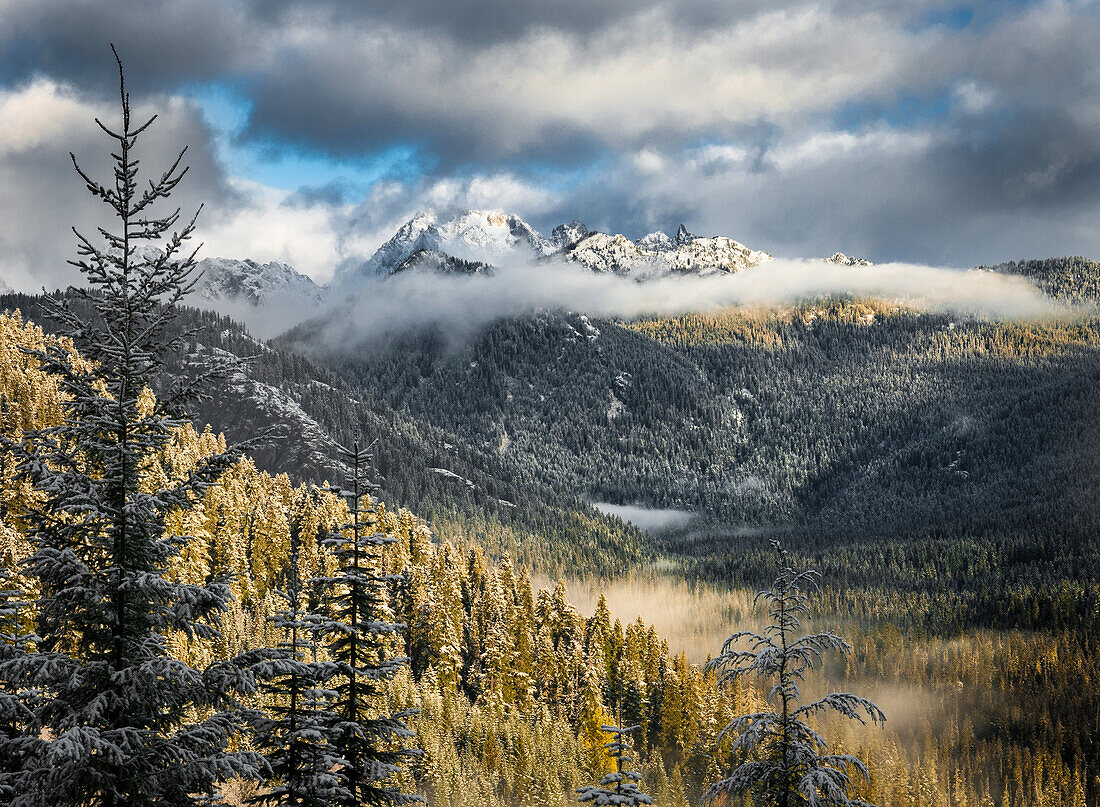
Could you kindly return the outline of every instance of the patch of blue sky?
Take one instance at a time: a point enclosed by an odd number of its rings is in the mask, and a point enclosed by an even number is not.
[[[230,163],[233,172],[269,186],[293,191],[304,186],[316,187],[323,186],[342,189],[344,197],[361,196],[370,186],[383,178],[407,179],[422,174],[423,167],[416,148],[411,146],[396,146],[354,159],[338,159],[324,153],[307,151],[293,146],[257,143],[238,143],[233,149],[234,155]]]
[[[545,191],[552,193],[561,193],[570,191],[590,181],[595,177],[608,171],[615,159],[615,155],[608,154],[592,158],[578,164],[567,167],[561,165],[531,161],[526,161],[518,164],[514,167],[517,174],[528,179]]]
[[[939,8],[930,10],[921,22],[920,27],[944,26],[956,30],[964,29],[974,20],[975,10],[968,6],[956,6],[958,7]]]
[[[242,83],[227,81],[186,86],[180,92],[196,102],[214,134],[218,157],[230,175],[284,190],[297,190],[303,187],[325,187],[338,190],[345,198],[361,197],[371,185],[383,178],[412,179],[430,168],[430,162],[419,148],[412,144],[400,144],[353,158],[337,158],[322,151],[264,139],[249,139],[245,134],[251,110],[251,103]]]
[[[967,30],[972,31],[979,30],[1006,16],[1045,2],[1045,0],[988,0],[981,2],[955,5],[945,4],[919,13],[912,21],[909,27],[914,32],[936,27],[942,27],[957,31]]]
[[[842,105],[832,116],[833,126],[841,130],[857,131],[870,125],[884,124],[894,128],[910,128],[947,119],[958,99],[953,89],[948,88],[929,95],[901,95],[887,102],[873,101],[854,101]]]

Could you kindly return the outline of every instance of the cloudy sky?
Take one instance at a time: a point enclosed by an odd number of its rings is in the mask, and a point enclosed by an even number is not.
[[[200,229],[205,255],[285,260],[323,282],[341,262],[363,259],[418,207],[507,208],[544,230],[577,217],[593,228],[636,236],[684,223],[700,235],[724,234],[782,257],[823,256],[839,249],[876,260],[963,266],[1022,257],[1100,253],[1100,9],[1096,2],[938,2],[931,0],[178,0],[0,0],[0,276],[13,286],[36,287],[68,281],[63,261],[73,253],[70,226],[102,222],[67,163],[70,149],[93,169],[102,169],[107,144],[92,117],[117,118],[116,79],[108,42],[117,44],[136,104],[161,116],[143,151],[150,169],[174,146],[189,144],[192,172],[177,198],[186,206],[206,201]]]

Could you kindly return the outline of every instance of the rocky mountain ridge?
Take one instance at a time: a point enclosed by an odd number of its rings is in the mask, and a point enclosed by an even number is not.
[[[278,261],[263,263],[247,259],[206,258],[198,262],[197,270],[202,274],[195,291],[201,300],[214,303],[226,300],[233,300],[260,306],[282,297],[302,302],[322,303],[326,296],[326,291],[307,276],[297,271],[288,264]]]
[[[507,263],[560,263],[640,281],[669,276],[736,273],[773,260],[769,253],[751,248],[728,236],[698,236],[681,224],[673,237],[658,229],[634,241],[624,235],[594,231],[578,219],[555,227],[547,238],[519,216],[502,210],[460,210],[448,213],[428,209],[420,211],[402,225],[366,261],[341,267],[330,284],[322,287],[284,262],[207,258],[199,263],[203,276],[197,288],[199,300],[207,307],[249,320],[249,310],[268,309],[286,313],[288,327],[317,312],[327,301],[356,292],[363,282],[382,280],[413,271],[437,274],[490,275]],[[837,252],[825,261],[854,267],[871,266],[871,262]]]

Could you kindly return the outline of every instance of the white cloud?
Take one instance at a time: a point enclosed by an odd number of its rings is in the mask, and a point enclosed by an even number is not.
[[[274,49],[294,57],[295,75],[270,77],[272,92],[258,110],[261,118],[278,126],[298,127],[284,112],[300,107],[332,120],[334,128],[361,126],[346,115],[351,110],[373,110],[379,120],[392,119],[398,132],[415,122],[444,139],[449,131],[476,140],[481,156],[507,156],[548,146],[546,141],[572,131],[619,148],[639,144],[654,134],[667,138],[759,120],[790,121],[825,112],[853,98],[888,97],[901,86],[934,82],[947,68],[928,69],[928,55],[945,34],[912,35],[899,19],[879,13],[838,14],[823,4],[807,3],[687,32],[667,22],[664,11],[638,15],[585,35],[542,28],[472,52],[462,42],[439,38],[433,29],[403,29],[349,24],[334,30],[326,16],[303,16],[273,36]],[[316,84],[325,102],[291,96],[290,88]],[[356,81],[334,82],[325,78],[337,75],[362,77]]]
[[[91,236],[98,226],[113,227],[113,213],[85,191],[70,162],[69,151],[74,151],[82,167],[94,177],[110,180],[110,152],[115,146],[93,122],[97,116],[110,127],[120,115],[116,103],[82,100],[73,88],[43,78],[25,85],[0,91],[0,186],[7,190],[0,197],[0,277],[15,288],[31,291],[79,282],[76,270],[66,264],[76,254],[72,226]],[[181,97],[161,97],[135,105],[135,119],[157,113],[159,118],[138,142],[136,153],[144,171],[164,170],[181,147],[191,144],[184,162],[191,168],[171,199],[187,215],[204,203],[194,242],[207,241],[203,255],[288,260],[316,273],[331,272],[337,235],[331,211],[320,209],[293,210],[282,205],[286,193],[243,181],[229,181],[215,160],[212,136],[193,103]]]
[[[292,193],[246,180],[234,179],[229,181],[245,201],[243,205],[221,216],[215,211],[203,216],[197,235],[204,243],[202,254],[206,256],[248,258],[262,262],[283,261],[322,284],[329,279],[336,265],[346,257],[345,250],[357,247],[358,243],[340,238],[341,214],[351,209],[343,206],[318,204],[307,206],[287,205]]]
[[[768,152],[769,161],[782,171],[800,170],[829,164],[839,160],[848,160],[861,156],[901,157],[915,153],[927,152],[935,140],[935,132],[928,130],[900,131],[886,127],[875,127],[858,133],[835,131],[812,134],[804,139],[780,145]]]
[[[8,155],[47,145],[62,147],[66,136],[76,125],[87,122],[87,107],[78,102],[55,82],[44,78],[39,78],[22,88],[0,92],[0,155]]]
[[[662,171],[665,166],[665,162],[661,155],[655,151],[650,149],[642,149],[633,156],[633,162],[634,166],[639,172],[647,174],[656,174]]]
[[[755,306],[785,304],[837,293],[901,303],[920,310],[951,312],[1006,319],[1047,317],[1068,314],[1068,310],[1041,293],[1027,279],[994,273],[905,264],[889,264],[862,269],[815,261],[776,260],[736,274],[701,276],[673,276],[641,283],[609,274],[596,274],[572,264],[551,262],[505,265],[493,276],[453,276],[414,271],[366,283],[356,299],[341,304],[335,315],[322,317],[316,336],[328,347],[353,350],[362,343],[397,331],[434,325],[455,340],[498,318],[540,310],[563,310],[611,318],[707,311],[733,305]]]
[[[954,89],[954,95],[963,110],[972,114],[979,114],[986,111],[992,107],[996,101],[997,93],[990,87],[982,85],[975,81],[971,80],[956,85]]]

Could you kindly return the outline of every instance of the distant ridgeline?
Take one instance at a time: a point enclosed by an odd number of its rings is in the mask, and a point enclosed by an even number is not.
[[[1008,274],[1022,275],[1033,279],[1042,290],[1054,297],[1072,302],[1093,302],[1100,301],[1100,262],[1078,256],[1070,257],[1024,260],[1008,262],[993,266],[980,268]]]

